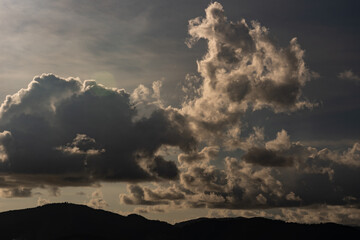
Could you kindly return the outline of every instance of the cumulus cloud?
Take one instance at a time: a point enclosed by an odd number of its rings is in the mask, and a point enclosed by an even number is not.
[[[96,189],[91,195],[91,197],[87,204],[90,207],[97,209],[103,209],[107,207],[108,207],[108,205],[106,201],[104,199],[102,191],[100,189]]]
[[[121,203],[133,205],[133,204],[142,205],[153,205],[158,203],[153,201],[145,199],[145,192],[143,188],[137,185],[128,185],[127,189],[130,194],[131,195],[121,194],[119,195],[120,201]]]
[[[141,84],[131,93],[130,97],[131,103],[138,111],[138,116],[136,116],[136,119],[139,119],[143,117],[149,117],[153,111],[164,106],[163,105],[161,98],[161,92],[162,82],[160,81],[155,81],[152,85],[152,89],[150,89]]]
[[[353,167],[360,167],[360,143],[356,142],[355,142],[352,147],[342,152],[336,151],[331,150],[326,148],[318,152],[318,157],[321,159],[328,159],[339,164],[348,166]]]
[[[197,152],[198,141],[204,140],[204,132],[209,132],[213,136],[221,136],[223,144],[239,147],[244,146],[245,142],[236,142],[240,133],[240,120],[239,115],[249,108],[254,110],[269,107],[276,112],[291,111],[310,104],[300,99],[301,89],[310,76],[303,60],[303,52],[293,38],[288,48],[277,47],[271,39],[267,29],[254,22],[249,26],[244,20],[235,23],[227,20],[221,5],[215,1],[206,10],[206,17],[189,20],[189,46],[204,37],[208,43],[208,52],[198,64],[200,77],[187,75],[187,84],[183,90],[189,95],[181,109],[164,106],[161,100],[161,81],[154,82],[151,89],[141,85],[131,93],[115,88],[108,88],[91,80],[81,81],[76,78],[62,78],[52,74],[44,74],[33,79],[28,87],[6,97],[0,108],[0,173],[4,178],[3,185],[10,188],[17,184],[24,184],[30,187],[43,186],[72,186],[91,185],[103,181],[142,181],[179,180],[186,188],[220,192],[229,180],[227,174],[210,163],[220,151],[220,146],[207,146]],[[269,143],[269,149],[256,148],[253,144],[260,135],[255,133],[254,139],[247,142],[248,152],[243,159],[250,163],[257,163],[263,166],[263,156],[273,158],[267,160],[265,164],[276,165],[292,165],[293,159],[279,154],[277,149],[271,149],[282,143]],[[178,157],[178,164],[157,154],[162,146],[175,146],[183,152]],[[142,196],[134,186],[131,191],[134,195],[127,202],[141,202]]]
[[[34,78],[27,88],[8,96],[0,108],[0,175],[9,176],[14,180],[34,185],[43,184],[59,186],[75,185],[90,185],[100,181],[128,181],[174,179],[178,177],[178,170],[175,163],[155,154],[160,147],[165,145],[177,147],[186,152],[192,150],[196,145],[196,141],[189,128],[186,119],[174,109],[154,108],[151,114],[137,118],[140,110],[135,108],[130,94],[124,90],[115,88],[108,88],[91,80],[82,82],[78,79],[72,78],[65,79],[51,74],[44,74]],[[154,98],[159,98],[161,83],[154,83]],[[137,89],[132,95],[136,95]]]
[[[214,2],[207,7],[205,18],[199,17],[189,21],[189,30],[190,37],[187,42],[189,47],[202,38],[207,41],[208,49],[207,53],[198,63],[198,70],[203,80],[196,97],[185,102],[182,110],[191,117],[195,124],[194,129],[200,134],[209,131],[218,136],[227,130],[234,131],[234,126],[239,125],[240,117],[247,109],[257,110],[264,108],[269,108],[276,112],[289,112],[305,107],[310,107],[314,105],[302,98],[302,89],[307,81],[311,79],[311,73],[307,68],[303,59],[304,53],[297,42],[296,38],[292,39],[288,47],[283,48],[278,46],[272,39],[268,30],[259,23],[254,21],[249,24],[244,20],[233,22],[228,20],[220,3]],[[197,78],[193,78],[194,85],[198,84]],[[207,134],[204,139],[208,138]]]
[[[64,152],[62,153],[67,153],[71,155],[81,154],[86,155],[97,155],[102,153],[105,152],[105,149],[99,149],[96,147],[96,143],[95,139],[89,137],[85,134],[77,134],[76,136],[71,143],[69,143],[64,146],[57,147],[57,150]]]
[[[292,201],[290,200],[295,201],[301,201],[301,199],[298,195],[297,197],[294,192],[290,192],[290,193],[286,195],[286,199]]]
[[[241,158],[225,157],[223,167],[216,165],[215,159],[219,152],[219,147],[206,147],[198,152],[179,155],[180,181],[171,186],[159,185],[156,190],[138,185],[128,187],[129,193],[120,195],[121,203],[140,205],[161,205],[176,206],[186,208],[190,207],[195,208],[205,207],[209,208],[242,209],[307,206],[326,202],[331,205],[339,205],[357,202],[359,198],[359,187],[352,184],[358,180],[358,171],[347,162],[339,162],[337,157],[333,158],[333,153],[353,159],[355,154],[354,147],[342,153],[333,152],[324,155],[324,149],[320,150],[303,145],[299,142],[292,142],[286,131],[282,129],[274,139],[266,141],[260,136],[256,142],[258,147],[248,148],[245,143],[244,153]],[[249,138],[253,139],[255,135],[250,133]],[[252,142],[248,138],[244,142]],[[255,132],[260,130],[255,128]]]
[[[357,75],[351,70],[346,70],[343,72],[339,73],[338,77],[341,79],[345,79],[349,80],[360,81],[360,77]]]
[[[160,187],[153,189],[147,187],[143,187],[138,185],[128,185],[127,188],[129,194],[120,194],[119,197],[121,203],[133,205],[167,205],[171,203],[171,201],[177,201],[185,199],[185,193],[180,190],[175,186],[171,186],[166,188]]]
[[[2,131],[4,132],[0,132],[0,162],[5,162],[7,159],[8,161],[7,148],[11,142],[12,137],[10,132],[8,131]]]

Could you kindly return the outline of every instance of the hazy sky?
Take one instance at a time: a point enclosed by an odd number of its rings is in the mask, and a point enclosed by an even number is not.
[[[172,222],[203,216],[262,216],[300,222],[336,221],[340,223],[360,225],[360,67],[360,30],[359,3],[355,1],[226,0],[219,2],[202,1],[144,0],[63,0],[0,0],[0,97],[2,102],[0,113],[0,210],[30,207],[49,202],[76,202],[124,214],[135,212],[148,217]]]

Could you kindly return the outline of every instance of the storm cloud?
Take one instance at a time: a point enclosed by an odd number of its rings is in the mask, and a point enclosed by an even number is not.
[[[28,183],[66,186],[67,185],[87,185],[100,181],[136,181],[170,179],[175,179],[178,175],[178,170],[175,163],[155,154],[158,149],[163,145],[177,146],[184,151],[189,151],[196,146],[196,142],[189,129],[183,116],[174,110],[157,108],[148,116],[136,120],[137,110],[130,101],[130,94],[121,89],[107,88],[91,80],[82,82],[74,78],[64,79],[51,74],[45,74],[34,78],[27,88],[7,97],[0,109],[0,127],[2,131],[0,137],[0,153],[1,160],[0,173],[4,176],[9,175],[15,179],[25,179]]]

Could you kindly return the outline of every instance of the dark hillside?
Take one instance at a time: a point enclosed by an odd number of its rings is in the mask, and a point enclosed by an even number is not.
[[[126,217],[113,213],[101,210],[97,210],[81,205],[63,203],[59,204],[50,204],[40,207],[28,209],[11,211],[0,213],[0,240],[43,240],[57,240],[134,239],[156,239],[181,240],[204,239],[208,240],[217,239],[326,239],[360,239],[360,229],[331,223],[324,224],[311,225],[288,223],[261,218],[229,218],[215,219],[201,218],[179,223],[174,225],[159,221],[149,220],[141,216],[133,214]]]
[[[74,239],[163,239],[163,235],[169,236],[173,226],[167,223],[158,221],[151,221],[137,215],[131,215],[126,217],[113,213],[101,210],[96,210],[86,206],[64,203],[62,204],[50,204],[40,207],[29,209],[12,211],[0,213],[0,239],[28,239],[62,239],[67,240]]]

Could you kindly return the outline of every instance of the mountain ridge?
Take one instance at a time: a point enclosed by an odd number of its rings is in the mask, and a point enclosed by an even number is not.
[[[136,214],[125,216],[99,209],[94,209],[87,206],[68,203],[53,203],[38,207],[0,212],[0,239],[8,240],[30,240],[34,239],[39,240],[78,240],[87,239],[91,240],[100,239],[167,239],[171,240],[194,239],[283,239],[325,238],[330,239],[344,239],[356,237],[360,237],[360,229],[352,227],[333,223],[313,224],[286,223],[282,221],[262,218],[199,218],[173,224],[157,220],[151,220]]]

